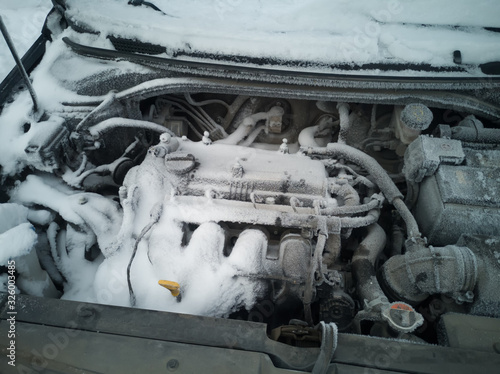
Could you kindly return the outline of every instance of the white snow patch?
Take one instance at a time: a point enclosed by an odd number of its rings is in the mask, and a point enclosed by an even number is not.
[[[499,27],[500,2],[495,1],[479,0],[472,3],[467,0],[441,0],[439,6],[429,0],[420,0],[405,2],[395,0],[381,1],[363,0],[359,1],[295,0],[268,2],[256,1],[225,1],[210,2],[195,0],[174,1],[158,0],[154,3],[168,15],[164,15],[145,6],[133,7],[120,0],[101,1],[88,0],[83,7],[80,1],[70,0],[67,14],[76,22],[101,31],[103,39],[108,35],[139,40],[166,46],[168,54],[196,51],[211,54],[220,54],[316,62],[331,64],[337,63],[360,64],[374,62],[425,63],[436,65],[453,66],[453,50],[461,50],[464,63],[476,64],[500,59],[500,36],[496,32],[487,31],[482,27]]]
[[[37,236],[32,225],[29,223],[22,223],[5,232],[0,234],[0,265],[6,265],[9,260],[15,258],[28,254],[30,252],[37,240]]]
[[[51,0],[2,0],[1,4],[0,13],[12,39],[18,54],[22,57],[29,48],[41,33],[42,26],[49,11],[52,7]],[[0,82],[15,66],[15,62],[3,38],[0,35]]]

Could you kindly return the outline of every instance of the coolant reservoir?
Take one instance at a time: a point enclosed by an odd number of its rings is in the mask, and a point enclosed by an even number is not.
[[[391,125],[394,129],[396,137],[405,145],[408,145],[416,139],[421,133],[421,132],[429,127],[433,119],[433,115],[430,109],[426,106],[422,104],[409,104],[404,107],[402,106],[396,106],[394,109],[391,121]]]

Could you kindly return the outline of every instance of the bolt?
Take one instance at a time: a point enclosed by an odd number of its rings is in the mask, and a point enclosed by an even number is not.
[[[210,138],[210,133],[207,131],[206,130],[203,134],[202,141],[203,144],[208,145],[212,144],[212,140]]]
[[[279,152],[284,154],[288,154],[289,153],[289,149],[287,143],[288,142],[287,138],[283,138],[282,141],[282,143],[279,148]]]
[[[80,205],[83,205],[87,203],[88,201],[88,200],[85,196],[81,196],[83,197],[80,197],[78,201]]]
[[[450,144],[446,143],[442,143],[444,144],[441,144],[441,148],[444,150],[450,150],[451,148]]]
[[[159,138],[161,143],[165,143],[166,144],[170,143],[171,137],[171,135],[167,133],[162,133]]]
[[[174,371],[179,367],[179,363],[178,360],[174,359],[172,359],[168,361],[166,366],[168,371]]]

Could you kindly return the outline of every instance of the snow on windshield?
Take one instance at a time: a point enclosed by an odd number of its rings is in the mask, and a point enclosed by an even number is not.
[[[414,63],[425,63],[437,66],[453,66],[453,51],[461,50],[464,64],[479,64],[500,59],[500,33],[483,28],[500,28],[500,2],[488,0],[471,1],[467,0],[445,0],[437,2],[428,0],[406,1],[395,0],[377,1],[284,0],[269,2],[262,1],[222,0],[211,2],[196,0],[179,1],[159,0],[152,1],[164,14],[146,6],[134,7],[121,0],[92,0],[84,1],[68,0],[68,13],[76,22],[100,31],[105,35],[111,35],[145,41],[167,46],[170,54],[197,52],[255,57],[273,58],[279,60],[311,61],[328,64],[343,63],[363,64],[377,62]]]

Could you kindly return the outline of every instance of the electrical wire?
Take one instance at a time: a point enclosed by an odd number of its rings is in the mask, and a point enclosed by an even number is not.
[[[130,277],[132,263],[135,258],[139,244],[143,238],[159,220],[161,216],[162,208],[162,204],[158,204],[153,207],[151,214],[151,221],[145,226],[136,240],[133,249],[132,254],[127,267],[127,281],[129,292],[130,299],[130,303],[132,307],[136,305],[136,298],[131,282],[131,275]]]

